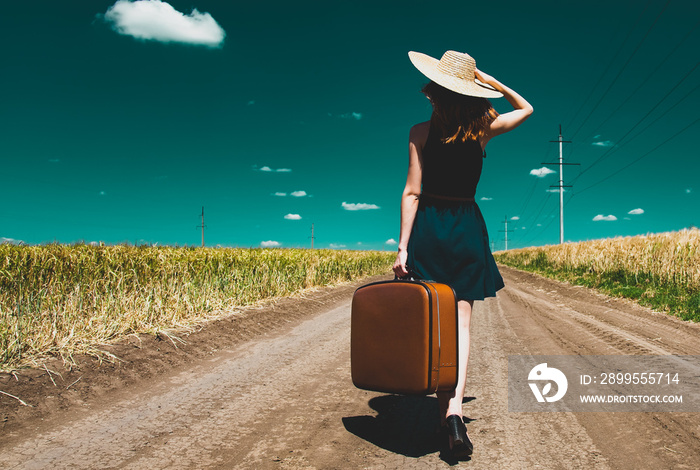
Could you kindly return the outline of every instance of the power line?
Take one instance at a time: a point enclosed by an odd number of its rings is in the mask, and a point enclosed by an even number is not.
[[[507,252],[508,248],[508,233],[511,233],[515,231],[511,230],[508,230],[508,219],[506,214],[504,222],[505,224],[505,229],[503,230],[499,230],[499,232],[504,232],[505,240],[505,249]]]
[[[577,130],[573,133],[572,138],[574,138],[582,128],[593,113],[595,111],[622,74],[638,51],[656,24],[670,3],[670,0],[667,1],[664,6],[657,16],[652,24],[620,70],[593,108],[579,126]]]
[[[563,143],[569,143],[572,141],[564,141],[562,137],[561,124],[559,127],[559,135],[557,141],[549,141],[551,142],[559,142],[559,161],[558,161],[560,177],[558,185],[549,187],[557,187],[559,192],[560,206],[560,244],[564,243],[564,204],[563,200],[564,190],[565,187],[571,187],[571,185],[564,185],[563,168],[564,165],[580,165],[577,163],[563,163]],[[541,163],[544,164],[558,164],[556,163]]]
[[[617,51],[596,83],[593,87],[588,95],[574,115],[574,116],[565,127],[570,128],[584,107],[588,102],[599,85],[612,66],[616,61],[617,57],[619,56],[634,30],[651,3],[651,0],[648,0],[644,8],[640,13],[635,22],[628,32],[625,38]]]
[[[204,229],[206,226],[204,223],[204,206],[202,206],[201,219],[201,225],[197,226],[197,228],[201,228],[201,246],[203,247],[205,246],[204,241]]]
[[[604,178],[579,191],[578,194],[579,194],[609,179],[638,162],[675,138],[700,121],[700,117],[682,129],[652,149],[628,164],[621,168],[615,172]]]
[[[636,128],[672,94],[700,65],[699,61],[654,105],[651,109],[628,130],[617,142],[621,142]],[[591,164],[580,172],[578,176],[574,180],[574,182],[589,170],[609,155],[613,150],[622,146],[622,145],[615,144],[596,160]],[[625,144],[629,143],[633,139],[629,139]],[[672,107],[674,107],[681,102],[679,101]],[[695,87],[691,92],[691,93],[695,91]]]
[[[616,114],[651,78],[661,69],[668,60],[691,35],[700,25],[700,21],[698,21],[673,49],[665,57],[656,67],[653,71],[646,76],[646,77],[637,87],[615,110],[608,114],[607,118],[598,125],[590,134],[591,136],[596,134],[599,129],[610,120],[612,116]]]

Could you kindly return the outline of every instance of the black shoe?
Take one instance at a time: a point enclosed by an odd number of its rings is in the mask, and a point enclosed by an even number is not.
[[[453,456],[457,458],[463,458],[472,455],[473,451],[473,445],[468,436],[467,433],[466,427],[461,417],[457,415],[451,415],[446,418],[445,423],[447,427],[450,441],[450,446]]]

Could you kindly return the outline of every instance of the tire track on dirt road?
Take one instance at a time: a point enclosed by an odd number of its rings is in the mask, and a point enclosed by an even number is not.
[[[385,468],[447,468],[452,463],[445,452],[444,443],[437,434],[437,407],[435,397],[405,397],[357,390],[351,384],[349,351],[350,295],[346,300],[307,319],[300,320],[265,337],[259,337],[132,390],[113,402],[105,401],[90,412],[48,427],[1,450],[3,468],[131,468],[135,469],[182,468],[306,468],[310,469]],[[700,429],[692,413],[508,413],[508,355],[555,354],[699,354],[699,327],[585,290],[502,267],[507,286],[496,298],[476,303],[473,319],[470,368],[464,408],[475,450],[471,461],[458,464],[466,468],[484,469],[539,468],[697,468],[700,464]]]

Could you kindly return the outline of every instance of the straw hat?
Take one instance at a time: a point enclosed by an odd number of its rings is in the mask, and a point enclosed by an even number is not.
[[[504,95],[487,85],[481,83],[475,79],[476,62],[469,54],[452,51],[445,52],[440,60],[418,52],[411,51],[408,54],[411,61],[416,68],[428,78],[434,82],[450,90],[463,95],[488,98],[498,98]]]

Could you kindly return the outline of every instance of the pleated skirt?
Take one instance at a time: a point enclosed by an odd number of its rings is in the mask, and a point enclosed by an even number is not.
[[[487,229],[478,205],[473,201],[452,201],[440,200],[421,196],[408,246],[408,266],[416,279],[429,280],[450,285],[455,291],[459,300],[483,300],[487,297],[494,297],[497,291],[505,286],[490,249]]]

